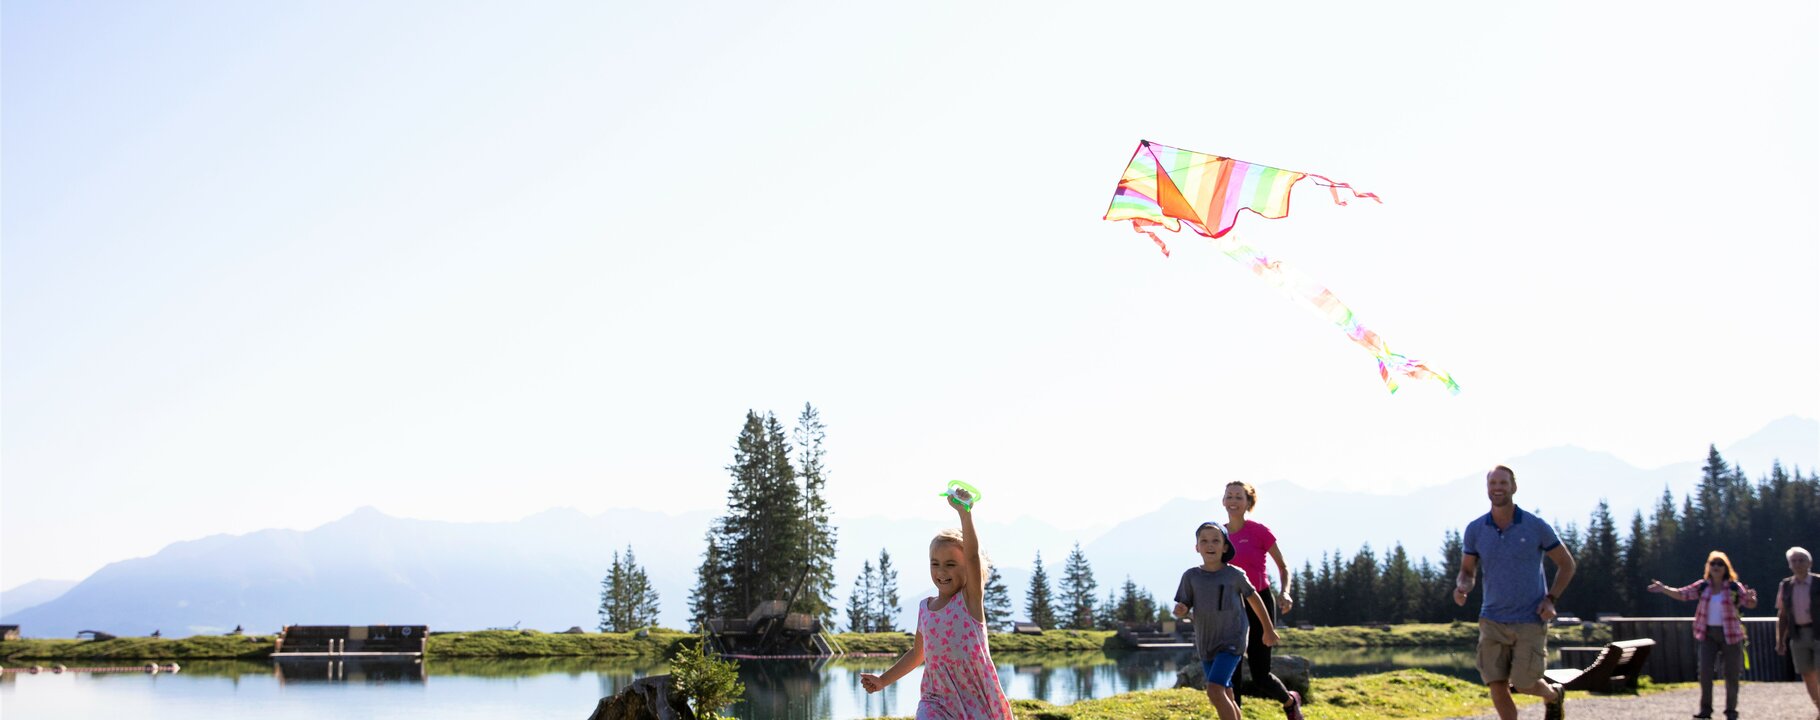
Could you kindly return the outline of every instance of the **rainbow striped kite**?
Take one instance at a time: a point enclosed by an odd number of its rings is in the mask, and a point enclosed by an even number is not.
[[[1338,193],[1344,187],[1356,198],[1382,199],[1318,175],[1291,171],[1141,141],[1118,186],[1104,219],[1131,222],[1134,230],[1149,236],[1168,256],[1168,246],[1151,228],[1161,227],[1176,233],[1185,224],[1196,233],[1214,240],[1215,248],[1251,269],[1258,277],[1289,294],[1337,325],[1377,359],[1381,376],[1393,394],[1399,387],[1392,375],[1416,379],[1436,378],[1456,395],[1460,389],[1451,376],[1389,350],[1382,338],[1359,323],[1350,309],[1321,284],[1227,235],[1243,209],[1274,220],[1288,216],[1291,188],[1303,178],[1314,178],[1318,185],[1329,188],[1337,205],[1348,204]]]

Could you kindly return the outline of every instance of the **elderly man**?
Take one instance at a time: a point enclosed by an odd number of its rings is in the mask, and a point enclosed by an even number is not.
[[[1815,608],[1820,601],[1820,576],[1812,573],[1812,555],[1802,547],[1792,547],[1785,554],[1792,575],[1782,580],[1777,592],[1776,650],[1778,654],[1793,654],[1793,664],[1798,674],[1802,677],[1811,700],[1820,711],[1820,643],[1816,643],[1816,633],[1813,624]]]

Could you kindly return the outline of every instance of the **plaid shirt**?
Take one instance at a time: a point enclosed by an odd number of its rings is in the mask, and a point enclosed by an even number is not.
[[[1715,589],[1707,580],[1703,579],[1686,586],[1672,590],[1683,600],[1698,600],[1695,613],[1693,633],[1696,640],[1704,640],[1708,626],[1709,598],[1713,592],[1725,592],[1724,588]],[[1744,640],[1745,634],[1738,609],[1747,588],[1741,583],[1732,582],[1727,584],[1736,587],[1736,593],[1729,602],[1724,602],[1722,622],[1726,644],[1736,644]]]

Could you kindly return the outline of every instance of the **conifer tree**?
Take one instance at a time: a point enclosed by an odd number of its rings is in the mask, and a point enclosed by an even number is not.
[[[1093,622],[1093,628],[1103,630],[1112,630],[1117,628],[1118,595],[1114,588],[1109,587],[1107,596],[1103,602],[1099,604],[1095,611]]]
[[[1346,565],[1340,579],[1340,596],[1346,601],[1341,616],[1344,622],[1351,624],[1384,621],[1381,604],[1382,600],[1378,592],[1378,563],[1369,543],[1365,543]]]
[[[1094,625],[1097,584],[1089,564],[1077,541],[1066,562],[1063,579],[1059,585],[1065,613],[1064,626],[1070,629],[1092,629]]]
[[[599,613],[601,620],[599,629],[604,632],[628,632],[637,628],[656,624],[658,609],[658,597],[644,569],[637,564],[632,548],[628,546],[623,557],[615,551],[607,577],[603,579]]]
[[[988,628],[1004,632],[1012,630],[1010,625],[1012,610],[1012,605],[1007,588],[997,567],[991,566],[983,597],[985,614]]]
[[[660,605],[660,595],[651,582],[646,569],[636,562],[632,546],[627,545],[624,558],[624,569],[628,586],[629,618],[632,628],[650,627],[657,625]]]
[[[719,521],[725,541],[723,547],[730,598],[721,602],[723,613],[743,615],[765,600],[785,600],[802,579],[808,558],[802,497],[789,458],[790,448],[776,417],[749,411],[736,443],[734,461],[727,468],[733,479],[728,492],[728,514]]]
[[[895,623],[901,608],[897,588],[897,573],[891,562],[888,550],[881,549],[878,566],[878,581],[873,612],[874,632],[893,632],[897,630]]]
[[[1042,563],[1040,551],[1038,551],[1033,562],[1033,568],[1029,588],[1026,594],[1026,612],[1031,622],[1044,629],[1056,629],[1056,618],[1051,595],[1050,585]]]
[[[867,559],[863,565],[862,572],[855,582],[854,588],[848,599],[847,614],[849,632],[871,632],[874,626],[872,617],[876,584],[874,572],[871,561]]]
[[[601,600],[599,610],[600,622],[597,630],[604,632],[624,632],[626,576],[619,554],[615,551],[612,557],[610,568],[606,577],[602,582]]]
[[[1608,502],[1602,498],[1590,516],[1586,532],[1579,548],[1572,551],[1582,577],[1601,579],[1575,589],[1573,595],[1562,599],[1582,617],[1591,620],[1602,612],[1619,612],[1624,605],[1621,591],[1630,583],[1623,577],[1619,543]]]
[[[708,619],[736,614],[731,607],[725,604],[731,599],[730,583],[727,576],[728,564],[721,550],[717,529],[710,529],[706,536],[706,546],[702,564],[698,567],[696,583],[692,589],[688,602],[692,625],[699,629]]]
[[[1406,551],[1399,541],[1385,560],[1382,579],[1379,584],[1382,597],[1380,603],[1382,618],[1387,622],[1406,622],[1418,619],[1422,587],[1420,579],[1410,562]]]
[[[833,564],[836,552],[837,531],[832,524],[830,508],[824,496],[828,473],[825,460],[825,429],[818,411],[806,402],[794,433],[799,453],[797,467],[803,483],[807,546],[809,567],[807,581],[794,609],[820,618],[826,623],[832,624],[835,609],[831,605],[836,581]]]

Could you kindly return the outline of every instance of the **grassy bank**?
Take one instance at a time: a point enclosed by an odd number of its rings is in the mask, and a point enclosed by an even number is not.
[[[426,654],[431,657],[477,657],[668,656],[682,643],[692,641],[695,635],[657,628],[641,639],[630,633],[553,634],[534,631],[497,630],[432,634],[427,641]],[[273,652],[274,636],[195,636],[183,639],[127,638],[99,641],[68,639],[31,639],[0,642],[0,665],[30,660],[93,661],[232,659],[263,660]]]
[[[545,633],[527,630],[496,630],[431,634],[425,652],[432,657],[546,657],[571,656],[668,656],[685,642],[693,642],[695,635],[661,628],[651,630],[645,638],[637,638],[634,633],[598,633],[576,634]]]
[[[119,638],[101,641],[66,639],[27,639],[0,642],[0,660],[9,665],[25,660],[50,660],[73,661],[128,660],[263,659],[271,654],[274,643],[273,636],[195,636],[181,639],[143,638]]]
[[[1420,647],[1471,648],[1478,642],[1477,623],[1449,623],[1393,625],[1388,630],[1361,626],[1322,627],[1309,630],[1280,629],[1280,646],[1291,651],[1295,648]],[[992,652],[1070,652],[1125,649],[1125,645],[1110,631],[1083,631],[1049,630],[1040,635],[992,634],[989,641]],[[902,653],[910,647],[913,638],[905,633],[843,633],[834,636],[850,653]],[[1601,645],[1611,641],[1610,627],[1600,624],[1588,637],[1579,626],[1551,628],[1550,647]]]
[[[1358,677],[1314,680],[1314,700],[1303,708],[1307,720],[1430,720],[1489,712],[1491,705],[1485,687],[1474,683],[1421,670],[1403,670]],[[1172,720],[1180,718],[1217,719],[1203,690],[1173,689],[1136,692],[1056,706],[1037,700],[1014,700],[1015,716],[1029,720]],[[1283,716],[1280,707],[1252,699],[1244,704],[1243,717],[1254,720],[1278,720]],[[1518,696],[1519,706],[1538,702],[1534,697]],[[1645,693],[1669,688],[1644,684]],[[1569,697],[1580,697],[1584,693],[1573,693]]]
[[[1122,644],[1115,639],[1112,631],[1049,630],[1040,635],[1020,635],[1004,633],[991,634],[989,640],[992,652],[1076,652],[1123,648]],[[914,641],[912,635],[901,633],[841,633],[833,636],[848,653],[883,653],[900,654],[908,650]]]
[[[668,656],[694,636],[680,631],[654,628],[644,639],[629,633],[556,634],[527,630],[495,630],[431,634],[426,650],[430,657],[557,657]],[[103,660],[262,659],[272,653],[272,636],[197,636],[183,639],[128,638],[100,641],[65,639],[32,639],[0,642],[0,663],[28,660]],[[1283,629],[1281,647],[1290,652],[1297,648],[1399,647],[1472,647],[1477,639],[1477,624],[1460,622],[1448,624],[1410,624],[1393,626],[1387,630],[1365,627],[1330,627],[1307,630]],[[1112,631],[1051,630],[1039,635],[996,633],[989,638],[994,653],[1074,653],[1124,649]],[[910,648],[913,636],[903,633],[844,633],[833,636],[850,653],[900,654]],[[1551,629],[1551,647],[1601,645],[1611,640],[1609,626],[1598,625],[1589,639],[1578,627]]]
[[[1318,648],[1417,646],[1432,647],[1473,647],[1478,641],[1478,625],[1470,622],[1416,623],[1389,626],[1389,630],[1360,626],[1321,627],[1308,630],[1280,628],[1280,646]],[[1581,646],[1599,646],[1611,641],[1610,625],[1596,624],[1589,637],[1579,626],[1550,627],[1550,647]]]

